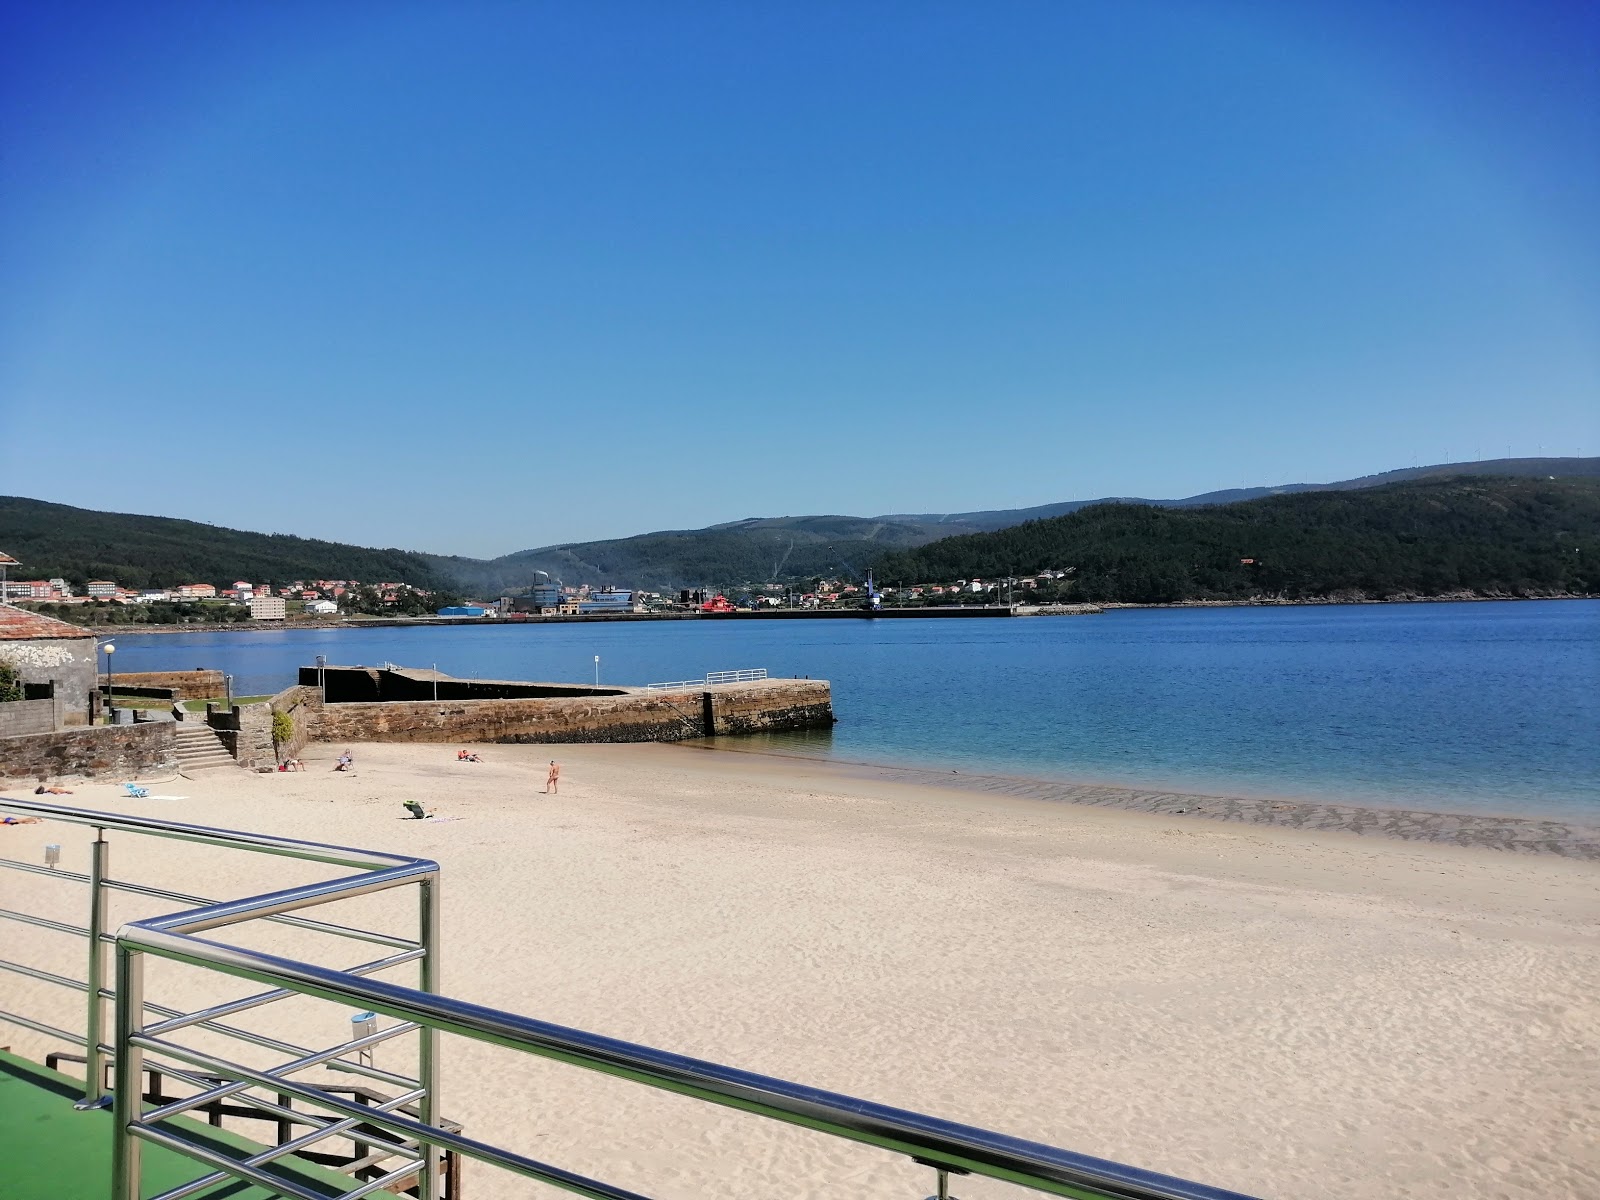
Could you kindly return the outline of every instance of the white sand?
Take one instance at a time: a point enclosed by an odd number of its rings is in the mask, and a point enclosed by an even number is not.
[[[1572,859],[1222,824],[905,786],[803,761],[671,747],[561,747],[562,795],[539,795],[550,747],[480,747],[486,763],[457,764],[452,746],[358,746],[355,775],[327,770],[340,747],[311,747],[306,774],[213,773],[158,784],[188,801],[124,801],[92,783],[60,802],[432,856],[444,866],[445,990],[471,1000],[1269,1197],[1600,1197],[1600,870]],[[444,1108],[475,1136],[657,1197],[922,1197],[932,1191],[932,1172],[888,1155],[572,1069],[446,1038]],[[215,896],[240,895],[330,873],[303,865],[114,834],[115,874]],[[295,1001],[238,1020],[319,1047],[342,1037],[349,1013],[321,1002]],[[329,963],[355,963],[382,951],[268,925],[226,936]],[[80,976],[82,942],[6,923],[4,957]],[[81,920],[82,890],[0,871],[0,905]],[[185,1007],[255,989],[162,962],[152,967],[150,998]],[[0,1004],[73,1028],[82,1022],[74,997],[47,985],[0,974]],[[64,866],[83,868],[85,832],[57,824],[0,829],[0,855],[35,861],[46,840],[65,844]],[[414,891],[363,898],[318,915],[410,932]],[[556,1193],[470,1162],[466,1181],[474,1200]],[[460,822],[401,822],[399,800],[413,797]],[[0,1025],[0,1043],[41,1056],[47,1039]],[[1004,1185],[959,1179],[962,1198],[1022,1194]],[[381,1047],[379,1065],[409,1069],[409,1044]],[[264,1066],[272,1058],[203,1036],[196,1041]],[[119,919],[178,906],[128,900],[116,905]]]

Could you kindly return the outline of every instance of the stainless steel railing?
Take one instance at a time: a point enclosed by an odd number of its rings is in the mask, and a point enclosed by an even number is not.
[[[297,994],[280,987],[190,1013],[143,999],[141,975],[132,991],[104,987],[104,945],[118,939],[105,931],[108,895],[120,892],[200,906],[203,911],[229,914],[223,924],[262,918],[310,932],[377,944],[393,952],[345,969],[354,978],[419,961],[422,987],[435,987],[437,923],[429,919],[437,865],[425,860],[261,835],[82,810],[48,802],[0,798],[0,809],[94,828],[88,874],[0,858],[0,867],[89,885],[89,922],[83,926],[1,908],[0,918],[89,939],[87,977],[81,980],[2,959],[0,970],[85,993],[83,1032],[70,1031],[16,1012],[0,1010],[0,1020],[85,1047],[85,1086],[79,1109],[128,1104],[134,1110],[126,1122],[117,1120],[120,1163],[124,1143],[144,1135],[144,1127],[214,1098],[215,1084],[167,1067],[165,1072],[198,1088],[202,1094],[144,1113],[140,1111],[139,1063],[129,1089],[120,1074],[130,1058],[105,1040],[104,1002],[115,1000],[119,1019],[132,1015],[144,1033],[165,1036],[194,1026],[289,1057],[289,1063],[274,1070],[302,1070],[321,1063],[404,1089],[387,1105],[413,1105],[431,1121],[437,1120],[437,1034],[408,1024],[316,1052],[221,1020]],[[350,879],[319,882],[296,890],[301,901],[273,914],[252,903],[237,904],[110,878],[107,830],[194,842],[363,870]],[[415,939],[289,914],[291,910],[414,882],[422,888],[420,936]],[[257,1180],[283,1190],[285,1182],[259,1171],[263,1163],[348,1130],[359,1121],[309,1120],[244,1092],[247,1084],[223,1090],[256,1109],[313,1126],[311,1133],[246,1160],[241,1170],[215,1173],[162,1195],[172,1200],[253,1169]],[[419,1077],[413,1078],[344,1057],[410,1031],[419,1033]],[[379,1184],[367,1179],[353,1194],[359,1195],[400,1178],[418,1177],[437,1165],[437,1152],[423,1150],[421,1158],[407,1158]],[[111,1182],[117,1196],[138,1197],[138,1146],[127,1154],[132,1173]],[[115,1055],[119,1082],[109,1098],[104,1093],[105,1064]],[[437,1170],[419,1181],[419,1195],[431,1198],[437,1193]],[[171,1140],[171,1129],[149,1131]]]
[[[415,1158],[343,1194],[351,1198],[412,1178],[422,1200],[437,1196],[439,1153],[448,1150],[596,1200],[644,1200],[634,1193],[439,1126],[437,1034],[449,1033],[595,1071],[903,1155],[936,1171],[936,1194],[947,1196],[949,1175],[976,1174],[1082,1200],[1244,1200],[1238,1194],[937,1118],[572,1029],[437,994],[438,868],[432,862],[249,834],[156,822],[0,798],[0,808],[105,828],[122,828],[357,867],[358,875],[195,908],[126,925],[116,935],[116,1025],[113,1045],[100,1047],[115,1056],[113,1200],[138,1200],[140,1148],[145,1141],[169,1147],[217,1169],[210,1181],[229,1175],[310,1200],[322,1199],[266,1170],[273,1158],[360,1125],[384,1131],[417,1150]],[[420,988],[370,978],[367,967],[338,971],[198,936],[248,920],[278,918],[325,902],[414,882],[421,886]],[[288,993],[311,996],[389,1016],[397,1025],[319,1052],[285,1045],[297,1057],[262,1071],[181,1044],[166,1036],[192,1024],[216,1028],[220,1017]],[[308,1102],[332,1117],[303,1137],[238,1162],[154,1122],[226,1095],[243,1098],[251,1087]],[[382,1107],[368,1107],[291,1076],[371,1044],[415,1031],[420,1039],[418,1079],[387,1077],[407,1090]],[[202,967],[267,987],[244,1000],[150,1022],[143,994],[143,959],[146,954]],[[147,1053],[197,1069],[203,1074],[173,1073],[202,1087],[199,1094],[143,1112],[138,1085]],[[197,1180],[156,1200],[179,1200],[205,1184]],[[414,1104],[416,1118],[396,1110]]]

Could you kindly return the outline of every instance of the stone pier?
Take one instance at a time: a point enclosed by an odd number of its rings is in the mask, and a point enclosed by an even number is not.
[[[301,669],[301,692],[326,689],[327,699],[307,721],[309,735],[322,742],[392,741],[482,743],[650,742],[831,726],[835,722],[828,681],[775,679],[708,685],[683,685],[671,690],[483,680],[459,680],[422,669],[325,667]]]

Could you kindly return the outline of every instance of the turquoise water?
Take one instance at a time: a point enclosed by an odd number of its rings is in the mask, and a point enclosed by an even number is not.
[[[1333,607],[1122,610],[1088,617],[938,621],[780,621],[620,623],[118,636],[117,667],[130,670],[218,667],[234,674],[236,694],[276,692],[319,652],[335,663],[431,665],[458,676],[578,681],[592,679],[597,653],[603,682],[639,684],[747,667],[832,680],[839,724],[833,733],[762,739],[763,748],[848,759],[1241,794],[1320,798],[1462,811],[1545,814],[1600,823],[1600,600]]]

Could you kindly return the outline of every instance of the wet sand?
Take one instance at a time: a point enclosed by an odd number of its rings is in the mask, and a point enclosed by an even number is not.
[[[844,776],[978,793],[1111,808],[1171,817],[1202,818],[1309,831],[1339,832],[1521,852],[1546,853],[1593,861],[1600,860],[1600,827],[1547,818],[1446,812],[1289,798],[1248,797],[1138,788],[1099,783],[1076,783],[985,773],[819,760],[814,770],[839,772]],[[743,753],[725,740],[716,753]]]

